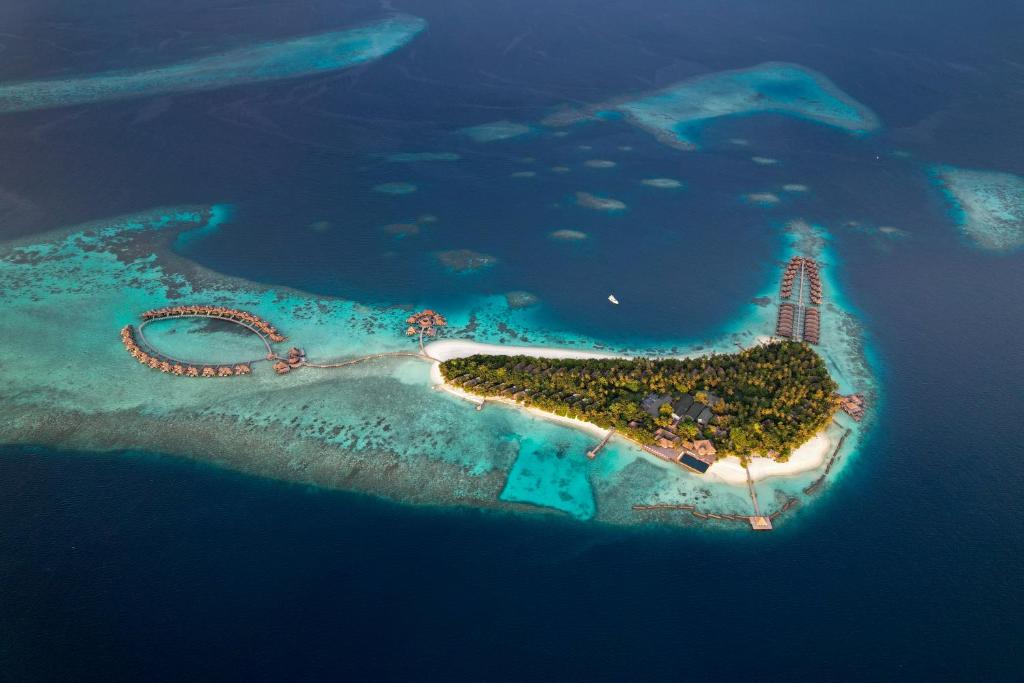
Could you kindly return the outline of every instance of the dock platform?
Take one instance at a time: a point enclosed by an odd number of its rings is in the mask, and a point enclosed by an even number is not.
[[[601,449],[607,444],[615,432],[615,428],[611,428],[600,443],[591,450],[587,451],[586,455],[588,459],[592,460],[596,458]]]

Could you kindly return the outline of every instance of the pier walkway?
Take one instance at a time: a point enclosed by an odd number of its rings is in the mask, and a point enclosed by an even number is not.
[[[300,367],[323,369],[340,368],[379,359],[402,357],[416,358],[433,362],[439,361],[421,349],[420,353],[403,351],[377,353],[334,362],[314,363],[307,362],[302,349],[292,348],[285,357],[278,354],[272,344],[285,341],[285,337],[269,322],[247,311],[212,305],[188,305],[159,308],[146,311],[141,315],[142,321],[137,328],[127,324],[121,331],[121,339],[127,351],[141,363],[159,371],[180,376],[195,377],[225,377],[251,374],[251,365],[262,361],[275,362],[274,368],[280,375]],[[237,361],[213,363],[180,359],[161,352],[145,337],[144,328],[156,320],[198,318],[220,320],[237,325],[256,335],[264,346],[266,353],[262,357]]]
[[[746,476],[749,493],[752,501],[755,515],[748,518],[753,530],[772,530],[772,525],[770,517],[762,515],[759,505],[755,488],[748,468],[746,468]]]
[[[783,274],[780,290],[780,300],[776,331],[776,336],[817,344],[820,336],[820,306],[823,302],[822,289],[818,263],[813,259],[795,255],[789,262]],[[793,290],[794,279],[798,282],[795,297]]]
[[[600,443],[594,448],[587,452],[587,458],[592,460],[596,458],[601,449],[608,443],[616,431],[615,428],[611,428]]]
[[[241,320],[224,316],[209,314],[183,314],[181,315],[149,318],[142,321],[136,329],[138,340],[147,346],[154,353],[173,362],[194,365],[208,365],[208,363],[178,359],[156,351],[156,347],[145,338],[144,329],[147,325],[160,320],[187,318],[200,318],[220,320],[238,325],[252,332],[261,340],[267,351],[267,355],[260,358],[234,362],[229,364],[245,363],[250,364],[266,360],[271,360],[270,356],[276,356],[268,336],[256,327]]]

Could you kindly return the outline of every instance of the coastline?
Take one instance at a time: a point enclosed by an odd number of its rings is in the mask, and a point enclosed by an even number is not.
[[[548,358],[623,358],[623,355],[549,347],[506,346],[462,340],[442,340],[425,345],[425,350],[432,360],[430,378],[435,387],[457,397],[479,405],[485,401],[511,406],[543,419],[573,427],[604,439],[608,430],[589,422],[563,416],[519,403],[506,397],[481,397],[446,383],[440,371],[440,363],[449,359],[480,354],[513,356],[520,355]],[[778,477],[790,477],[816,470],[823,466],[829,453],[835,445],[826,427],[794,451],[785,463],[768,458],[757,456],[750,458],[749,472],[751,480],[755,482]],[[716,461],[705,473],[704,478],[739,487],[747,487],[747,470],[743,468],[737,456],[727,456]],[[643,456],[659,463],[663,462],[640,448],[639,444],[624,436],[618,435],[620,439],[634,445]],[[698,476],[680,467],[680,471],[692,476]]]
[[[144,310],[194,301],[244,308],[274,322],[315,359],[344,359],[376,352],[413,351],[408,338],[398,334],[411,307],[370,305],[227,276],[206,268],[172,250],[177,235],[231,217],[216,206],[176,206],[90,222],[0,243],[0,299],[4,304],[8,342],[0,352],[0,363],[13,370],[2,375],[8,421],[0,431],[2,440],[89,451],[140,450],[172,454],[265,477],[371,494],[404,503],[484,507],[520,511],[559,512],[581,519],[629,525],[650,523],[651,517],[636,514],[634,505],[697,505],[704,514],[733,515],[750,507],[744,487],[715,477],[682,474],[680,466],[646,454],[626,438],[612,440],[595,461],[582,456],[606,435],[596,425],[535,410],[491,410],[478,413],[436,394],[437,362],[389,361],[356,365],[340,374],[301,371],[284,377],[260,371],[242,381],[188,382],[135,366],[110,335]],[[449,315],[451,336],[481,341],[439,340],[426,347],[436,360],[479,352],[572,358],[684,357],[745,347],[764,341],[773,317],[770,307],[751,307],[713,341],[642,339],[626,347],[540,325],[529,310],[509,310],[504,296],[479,299]],[[838,291],[824,318],[830,343],[821,350],[844,390],[875,391],[861,330]],[[773,484],[756,484],[761,501],[806,501],[821,469],[799,475],[791,461],[781,469],[773,460],[757,479],[775,477]],[[801,223],[784,232],[787,249],[823,257],[827,233]],[[78,317],[72,334],[54,334],[54,325],[87,299],[90,314]],[[703,517],[660,515],[657,522],[684,526],[702,523]],[[854,452],[863,426],[857,425],[843,450]],[[48,292],[45,300],[32,296],[41,282]],[[519,346],[498,345],[506,339],[525,341]],[[89,363],[68,362],[68,358],[89,358]],[[835,287],[826,269],[826,286]]]

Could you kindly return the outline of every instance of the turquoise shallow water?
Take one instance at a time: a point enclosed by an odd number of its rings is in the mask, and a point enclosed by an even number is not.
[[[321,36],[381,20],[380,4],[190,0],[167,5],[40,0],[4,6],[0,84],[40,87],[53,107],[4,113],[0,173],[1,443],[56,446],[0,448],[0,671],[13,680],[321,680],[325,679],[580,680],[795,678],[1020,680],[1021,585],[1019,397],[1023,386],[1020,250],[986,248],[975,235],[1015,235],[1023,141],[1019,123],[1020,3],[763,2],[511,3],[445,5],[409,0],[401,7],[429,23],[400,48],[358,65],[314,71],[295,37]],[[141,368],[120,349],[117,331],[147,307],[198,299],[253,309],[320,360],[415,347],[401,332],[409,308],[432,306],[449,315],[451,338],[632,353],[689,353],[747,345],[772,328],[778,272],[793,252],[823,260],[826,296],[822,352],[843,388],[872,391],[873,419],[854,432],[821,493],[802,493],[814,474],[756,483],[763,506],[801,500],[770,534],[696,520],[686,513],[636,513],[634,503],[687,503],[711,511],[748,512],[747,491],[690,475],[614,439],[594,462],[583,455],[598,437],[500,405],[482,409],[431,388],[428,365],[413,358],[277,377],[263,364],[244,381],[189,382]],[[264,79],[201,61],[255,44],[292,75]],[[775,85],[769,69],[732,92],[702,90],[765,64],[795,64],[800,73]],[[465,250],[490,256],[485,267],[454,273],[437,255]],[[113,73],[170,75],[171,91],[134,79],[120,92]],[[663,98],[648,127],[616,107]],[[216,87],[193,88],[197,63],[211,68]],[[958,169],[956,196],[928,172]],[[194,332],[227,349],[241,340],[221,332]],[[416,185],[405,195],[373,191],[392,182]],[[652,177],[677,180],[682,188],[652,187]],[[99,100],[75,100],[97,83]]]
[[[181,234],[211,236],[228,224],[229,210],[182,207],[108,221],[6,246],[0,266],[8,322],[21,332],[0,353],[0,361],[19,368],[3,378],[15,418],[4,435],[11,440],[48,440],[46,429],[26,429],[41,411],[65,413],[89,424],[75,437],[82,446],[162,449],[205,458],[264,475],[370,492],[413,502],[499,505],[508,502],[585,518],[636,524],[633,504],[697,504],[705,511],[746,515],[750,506],[744,487],[692,475],[615,439],[594,463],[583,456],[600,437],[504,407],[491,406],[482,411],[431,387],[428,364],[418,360],[386,360],[338,370],[305,369],[280,378],[259,362],[252,377],[197,382],[162,374],[136,364],[114,340],[122,325],[137,323],[140,312],[186,299],[249,309],[276,325],[316,363],[380,352],[415,350],[415,343],[403,336],[405,312],[233,280],[198,268],[168,251]],[[566,329],[548,328],[542,305],[511,310],[503,297],[473,299],[467,307],[448,311],[450,338],[506,343],[512,326],[533,344],[630,353],[682,353],[696,349],[729,351],[772,333],[773,308],[753,304],[716,343],[636,339],[628,350]],[[147,339],[159,350],[186,361],[224,362],[261,359],[264,351],[255,336],[197,322],[168,320],[146,325]],[[825,357],[842,390],[878,395],[866,360],[863,331],[843,305],[837,278],[827,274],[824,281],[834,295],[822,315]],[[782,257],[796,252],[820,258],[828,271],[837,266],[826,246],[827,231],[797,221],[784,227]],[[765,480],[757,486],[767,510],[792,497],[810,500],[801,490],[821,474],[813,470],[797,477]],[[87,302],[90,316],[63,335],[53,334],[59,311],[80,308]],[[860,426],[849,424],[854,431],[844,444],[844,455],[855,451],[860,439]],[[219,434],[213,442],[196,437],[213,429]],[[763,295],[770,297],[775,283],[767,283]]]
[[[0,112],[13,112],[62,107],[127,98],[148,97],[165,93],[208,90],[234,85],[295,77],[349,68],[382,57],[404,45],[425,28],[426,23],[418,17],[400,15],[361,27],[239,48],[219,54],[170,65],[135,71],[126,69],[121,71],[77,76],[73,78],[32,81],[0,86]]]

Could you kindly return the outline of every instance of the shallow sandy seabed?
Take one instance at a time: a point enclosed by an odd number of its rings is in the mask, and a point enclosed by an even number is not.
[[[1024,177],[1000,172],[959,168],[951,166],[935,166],[930,169],[931,176],[940,186],[950,204],[954,220],[964,234],[979,247],[995,251],[1013,251],[1024,247]]]
[[[781,201],[777,194],[765,192],[758,193],[750,193],[743,196],[743,198],[746,202],[756,204],[763,206],[771,206],[777,204]]]
[[[170,93],[209,90],[234,85],[296,77],[348,68],[380,58],[405,45],[428,26],[425,20],[411,15],[396,15],[389,18],[344,30],[248,46],[201,58],[138,71],[121,71],[0,85],[0,112],[26,111]]]
[[[625,203],[617,199],[580,191],[575,194],[576,203],[580,206],[596,210],[614,213],[625,211],[627,207]]]
[[[419,189],[415,184],[404,182],[389,182],[374,186],[373,190],[380,193],[392,195],[402,195],[414,193]]]
[[[0,440],[85,450],[138,449],[178,454],[264,476],[364,492],[416,504],[468,505],[551,512],[615,523],[700,524],[685,512],[636,513],[632,504],[692,504],[707,512],[750,514],[750,503],[744,488],[697,476],[647,455],[628,442],[614,440],[593,462],[584,457],[597,435],[550,421],[517,408],[491,404],[482,411],[432,386],[430,363],[411,358],[391,358],[333,371],[307,368],[277,377],[265,363],[256,364],[253,376],[205,380],[172,377],[138,365],[119,344],[118,330],[148,308],[191,302],[210,302],[249,310],[275,323],[289,338],[282,346],[301,345],[314,363],[375,353],[416,350],[415,342],[403,336],[404,320],[413,305],[377,307],[224,277],[178,256],[169,248],[182,231],[213,231],[229,215],[218,207],[176,207],[96,223],[0,245],[0,301],[5,344],[0,347],[0,401],[7,419],[0,426]],[[446,311],[452,339],[541,347],[620,355],[692,353],[752,344],[772,330],[774,306],[748,306],[734,328],[716,341],[638,340],[628,349],[538,324],[544,304],[510,311],[504,295],[481,298],[464,310]],[[874,383],[864,351],[862,331],[843,304],[831,275],[826,232],[795,222],[785,233],[788,250],[820,257],[828,303],[822,312],[823,355],[843,391],[862,390],[874,401]],[[775,477],[756,484],[763,508],[771,510],[790,498],[810,499],[801,491],[820,474],[817,470],[790,477]],[[854,427],[842,452],[854,453],[862,426]],[[758,296],[773,297],[777,283],[769,282]],[[432,346],[437,354],[453,346]],[[832,474],[841,473],[845,456]]]
[[[607,118],[607,112],[616,112],[635,125],[650,132],[663,142],[679,149],[687,150],[696,149],[699,128],[706,122],[723,117],[759,113],[771,113],[789,115],[858,134],[870,132],[880,127],[878,119],[869,109],[849,96],[822,74],[796,64],[769,62],[745,69],[715,72],[686,80],[648,94],[629,96],[578,109],[566,108],[545,118],[543,124],[554,127]],[[746,140],[732,139],[733,144],[747,145]]]
[[[661,189],[677,189],[683,187],[683,183],[679,180],[668,178],[652,178],[648,179],[643,179],[641,183],[648,186]]]
[[[587,234],[582,231],[570,229],[561,229],[549,233],[550,237],[557,240],[568,241],[578,241],[587,239]]]
[[[477,142],[486,143],[510,139],[531,133],[534,129],[529,126],[506,120],[502,120],[461,129],[457,132],[465,135]]]

